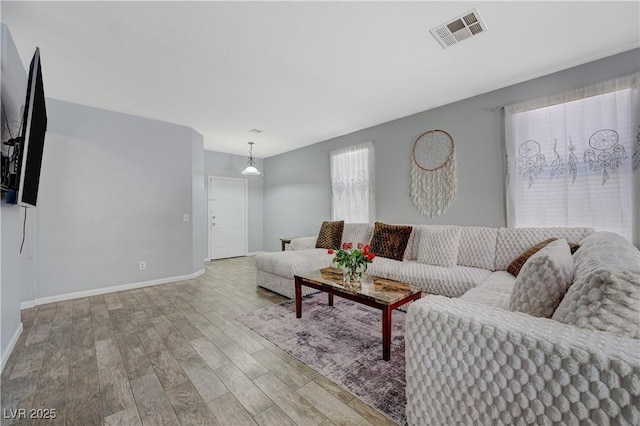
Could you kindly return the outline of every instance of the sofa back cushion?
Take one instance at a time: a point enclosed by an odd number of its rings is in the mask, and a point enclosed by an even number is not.
[[[584,239],[579,250],[573,255],[576,268],[574,281],[551,319],[585,328],[605,331],[640,340],[640,251],[620,235],[608,232],[598,232]]]
[[[496,243],[498,232],[498,228],[467,226],[460,226],[461,231],[457,265],[461,266],[476,267],[490,270],[494,270],[494,266],[496,249]]]
[[[456,226],[450,226],[448,227],[420,227],[417,234],[419,239],[417,255],[417,262],[424,263],[436,266],[451,267],[455,267],[457,263],[461,229]]]
[[[375,222],[373,234],[371,238],[371,251],[377,256],[402,261],[408,241],[412,231],[412,226],[391,225],[379,222]]]
[[[506,270],[511,261],[522,253],[527,249],[544,240],[551,238],[561,238],[566,240],[570,243],[577,243],[595,231],[591,228],[573,227],[549,227],[547,228],[499,228],[498,231],[495,253],[495,263],[494,270]]]
[[[343,233],[344,221],[324,221],[321,226],[316,242],[316,248],[334,249],[338,249],[340,247]]]
[[[357,243],[367,244],[370,242],[373,229],[373,225],[366,223],[345,223],[342,235],[342,243],[354,243],[354,246],[357,246]]]
[[[443,228],[448,226],[444,225],[416,225],[403,223],[398,225],[405,226],[411,226],[412,229],[403,258],[403,260],[417,260],[418,251],[420,248],[420,235],[422,229],[439,228]]]
[[[419,236],[418,236],[420,228],[424,227],[424,225],[413,225],[412,229],[403,258],[404,261],[411,260],[417,260],[417,253],[419,240]]]
[[[553,314],[572,282],[574,277],[575,268],[569,245],[566,240],[560,239],[549,243],[537,251],[527,259],[517,275],[514,287],[510,300],[509,309],[513,311],[521,312],[538,317],[551,318]]]
[[[460,229],[460,241],[458,246],[457,265],[493,270],[494,267],[496,243],[498,228],[470,226],[454,226]],[[420,241],[419,235],[422,229],[443,228],[450,228],[453,226],[443,225],[414,225],[405,253],[404,260],[417,260],[417,254],[419,249]]]

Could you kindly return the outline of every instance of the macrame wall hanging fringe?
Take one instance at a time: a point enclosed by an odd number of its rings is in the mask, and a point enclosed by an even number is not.
[[[421,214],[428,217],[434,217],[443,214],[455,198],[456,184],[455,145],[452,137],[444,130],[430,130],[421,135],[415,142],[413,151],[411,173],[411,192],[413,203]]]

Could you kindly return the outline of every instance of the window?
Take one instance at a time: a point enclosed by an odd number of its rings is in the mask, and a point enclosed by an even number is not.
[[[363,144],[336,150],[330,152],[330,162],[332,193],[332,220],[343,220],[349,223],[372,223],[375,219],[374,165],[374,145],[372,141]]]
[[[507,214],[508,227],[589,226],[597,230],[616,232],[636,244],[640,243],[639,214],[639,180],[640,148],[639,89],[640,73],[630,76],[581,89],[553,97],[505,107]]]

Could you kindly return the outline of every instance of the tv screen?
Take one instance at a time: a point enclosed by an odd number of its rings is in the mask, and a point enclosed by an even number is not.
[[[22,137],[23,143],[22,152],[22,159],[18,173],[20,180],[18,192],[20,206],[35,207],[37,202],[44,143],[47,126],[47,117],[39,50],[37,47],[30,65],[27,92],[23,120]]]

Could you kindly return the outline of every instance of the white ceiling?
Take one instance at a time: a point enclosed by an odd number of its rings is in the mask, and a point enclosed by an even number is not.
[[[40,46],[46,95],[55,98],[190,126],[204,135],[205,149],[244,155],[248,153],[247,141],[255,141],[254,156],[264,158],[506,86],[640,46],[640,2],[576,2],[192,2],[13,2],[1,1],[1,18],[9,27],[26,68],[36,46]],[[428,31],[477,6],[490,31],[444,50]],[[265,131],[256,135],[248,131],[255,128]]]

